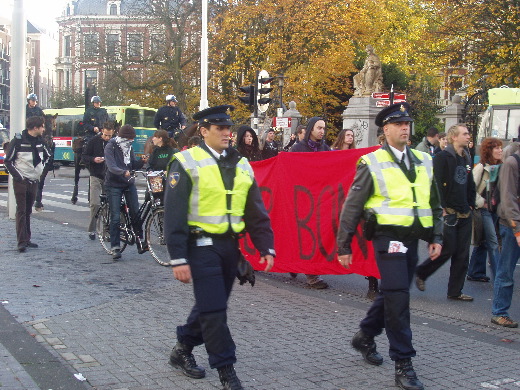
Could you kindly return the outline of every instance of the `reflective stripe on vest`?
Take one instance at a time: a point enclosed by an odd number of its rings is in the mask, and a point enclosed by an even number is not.
[[[234,186],[232,190],[226,190],[216,161],[213,157],[200,147],[196,147],[175,154],[174,158],[180,162],[192,181],[192,191],[190,195],[188,215],[188,225],[199,227],[210,234],[223,234],[227,232],[230,224],[233,231],[237,233],[243,231],[245,227],[243,216],[248,193],[254,179],[253,170],[245,158],[240,159],[236,167],[236,175],[234,181]],[[231,195],[231,208],[227,210],[227,195]]]
[[[428,154],[411,149],[411,151],[423,164],[415,164],[416,178],[415,182],[411,183],[389,152],[384,149],[380,149],[361,158],[370,170],[374,185],[374,192],[365,205],[365,209],[371,211],[376,214],[377,221],[379,225],[412,226],[416,214],[422,226],[426,228],[434,226],[430,202],[430,193],[433,177],[433,167],[431,158]]]

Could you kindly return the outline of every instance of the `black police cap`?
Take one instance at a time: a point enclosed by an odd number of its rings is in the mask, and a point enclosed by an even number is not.
[[[229,126],[234,124],[231,120],[230,116],[230,112],[236,108],[231,105],[221,105],[218,106],[207,108],[198,112],[193,115],[193,119],[197,121],[200,124],[207,123],[216,125]]]
[[[375,124],[380,127],[383,127],[386,123],[403,122],[412,122],[413,120],[409,113],[410,108],[410,104],[406,102],[397,103],[385,108],[378,113],[375,120]]]

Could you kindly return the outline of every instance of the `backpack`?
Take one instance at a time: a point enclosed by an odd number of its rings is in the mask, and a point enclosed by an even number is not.
[[[500,202],[500,191],[498,181],[498,179],[493,188],[490,189],[487,194],[487,198],[488,210],[493,213],[497,213],[498,209],[498,206]],[[520,156],[519,156],[515,153],[511,155],[514,156],[517,162],[519,170],[520,170]]]

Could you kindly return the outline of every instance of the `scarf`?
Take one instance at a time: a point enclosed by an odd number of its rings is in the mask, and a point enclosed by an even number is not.
[[[131,153],[131,149],[133,141],[125,138],[122,138],[118,136],[115,137],[115,142],[118,144],[121,149],[123,153],[124,163],[125,165],[129,165],[131,161],[130,159]]]
[[[313,141],[309,138],[307,141],[308,146],[315,152],[317,152],[319,147],[321,146],[321,141]]]
[[[31,144],[32,152],[33,166],[36,167],[42,162],[42,160],[38,151],[37,144],[38,146],[38,137],[35,137],[31,136],[27,131],[27,138]]]

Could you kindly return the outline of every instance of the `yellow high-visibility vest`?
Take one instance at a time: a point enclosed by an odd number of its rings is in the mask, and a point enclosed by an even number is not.
[[[416,177],[415,183],[411,183],[389,152],[382,148],[361,158],[367,165],[370,170],[374,186],[374,192],[365,205],[365,209],[375,214],[379,225],[411,226],[416,214],[422,226],[426,228],[434,226],[430,201],[430,193],[433,177],[433,166],[431,157],[425,153],[411,149],[411,152],[423,163],[415,165]]]
[[[223,234],[228,232],[230,225],[233,232],[238,233],[245,229],[243,218],[248,192],[254,180],[254,173],[246,158],[241,158],[236,167],[236,175],[234,181],[234,188],[226,191],[216,160],[202,148],[194,147],[174,155],[172,159],[177,159],[181,164],[189,176],[193,185],[189,200],[188,219],[188,225],[199,227],[210,234]],[[231,208],[227,209],[227,195],[231,195]]]

